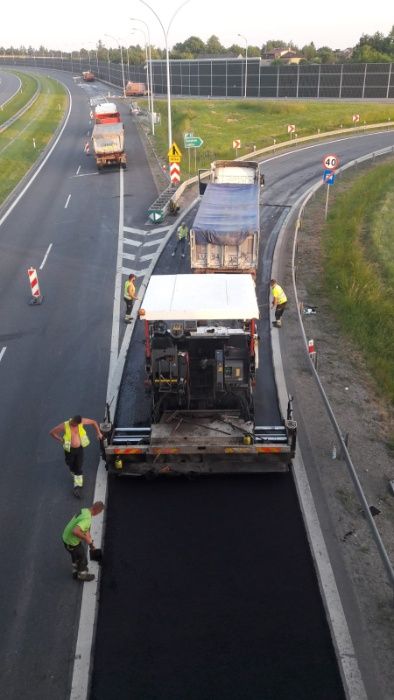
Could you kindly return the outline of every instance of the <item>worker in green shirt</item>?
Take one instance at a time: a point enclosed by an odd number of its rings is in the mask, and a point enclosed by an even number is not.
[[[87,555],[86,550],[83,543],[86,542],[90,550],[94,550],[94,544],[90,532],[92,517],[101,513],[104,509],[104,505],[101,501],[97,501],[89,508],[84,508],[69,521],[64,530],[62,537],[64,545],[71,556],[73,578],[83,581],[91,581],[95,578],[94,574],[89,573]]]

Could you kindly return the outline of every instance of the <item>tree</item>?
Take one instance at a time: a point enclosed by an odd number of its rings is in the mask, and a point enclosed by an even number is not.
[[[209,54],[218,55],[222,55],[226,53],[226,50],[222,45],[219,40],[217,36],[213,35],[207,40],[206,45],[206,52]]]
[[[313,61],[316,55],[316,48],[313,42],[312,41],[309,45],[305,45],[301,50],[301,52],[304,57],[307,61]]]

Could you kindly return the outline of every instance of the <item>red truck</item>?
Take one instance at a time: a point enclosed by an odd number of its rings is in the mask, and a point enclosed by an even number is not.
[[[130,97],[139,96],[146,96],[148,93],[145,83],[138,82],[128,81],[126,85],[125,91],[125,95]]]
[[[82,72],[82,77],[84,81],[88,82],[92,82],[95,80],[95,76],[93,72],[89,70],[90,71],[86,71]]]

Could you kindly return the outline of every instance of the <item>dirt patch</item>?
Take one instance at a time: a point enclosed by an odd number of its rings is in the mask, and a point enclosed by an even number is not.
[[[361,354],[342,333],[325,297],[322,287],[322,257],[320,233],[323,223],[326,190],[322,187],[308,206],[303,219],[298,241],[297,260],[297,289],[300,301],[317,309],[315,314],[302,314],[307,338],[313,338],[317,350],[318,372],[343,435],[348,435],[348,447],[369,506],[376,508],[375,522],[392,563],[394,561],[394,498],[389,482],[394,476],[392,442],[394,431],[394,412],[392,406],[381,396],[378,388],[369,375]],[[332,468],[322,468],[319,475],[328,502],[335,533],[357,600],[372,656],[371,661],[380,680],[381,692],[375,695],[390,700],[394,699],[394,617],[393,594],[358,499],[335,440],[331,438],[333,453]],[[341,189],[355,176],[350,172],[341,177]],[[331,207],[336,199],[334,193],[330,199]]]

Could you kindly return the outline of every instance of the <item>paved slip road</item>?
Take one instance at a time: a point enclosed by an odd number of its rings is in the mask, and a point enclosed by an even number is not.
[[[20,87],[21,83],[19,78],[14,74],[4,70],[0,70],[0,107],[2,106],[15,95]]]
[[[69,121],[59,143],[35,181],[0,228],[0,377],[1,387],[0,420],[1,459],[0,480],[1,506],[0,513],[2,574],[0,584],[0,661],[1,695],[9,700],[60,700],[68,697],[80,603],[81,585],[71,579],[69,558],[62,546],[60,538],[64,525],[80,505],[72,495],[70,478],[61,449],[48,435],[49,428],[78,412],[100,420],[104,413],[112,322],[119,211],[119,172],[115,170],[98,176],[93,158],[84,156],[83,149],[89,125],[89,108],[86,90],[75,85],[67,75],[61,74],[72,92],[73,106]],[[127,191],[145,211],[156,192],[135,127],[130,124],[129,157],[139,169],[126,174]],[[92,497],[99,450],[92,431],[86,462],[86,496],[81,505],[87,505]],[[31,265],[39,269],[51,243],[52,247],[39,276],[44,301],[41,306],[30,306],[27,268]]]
[[[90,700],[104,700],[110,696],[122,700],[161,700],[243,698],[338,700],[344,696],[291,475],[290,474],[257,477],[205,478],[191,483],[184,480],[158,480],[150,484],[142,480],[115,478],[110,480],[105,552]],[[257,284],[261,313],[267,314],[271,256],[280,225],[289,208],[307,188],[322,177],[322,156],[334,150],[344,164],[357,157],[393,143],[393,134],[383,133],[314,146],[267,159],[263,166],[267,181],[262,218],[262,256]],[[142,329],[138,327],[132,340],[119,403],[119,425],[142,424],[148,418],[148,402],[142,387],[143,373]],[[275,422],[277,408],[272,385],[268,319],[258,324],[262,342],[257,397],[257,421]],[[174,262],[166,250],[155,269],[156,273],[189,272],[187,260]],[[350,617],[357,615],[348,583],[340,582]],[[372,698],[379,698],[376,681],[367,670],[364,680]],[[361,662],[363,649],[356,620],[349,619]]]

